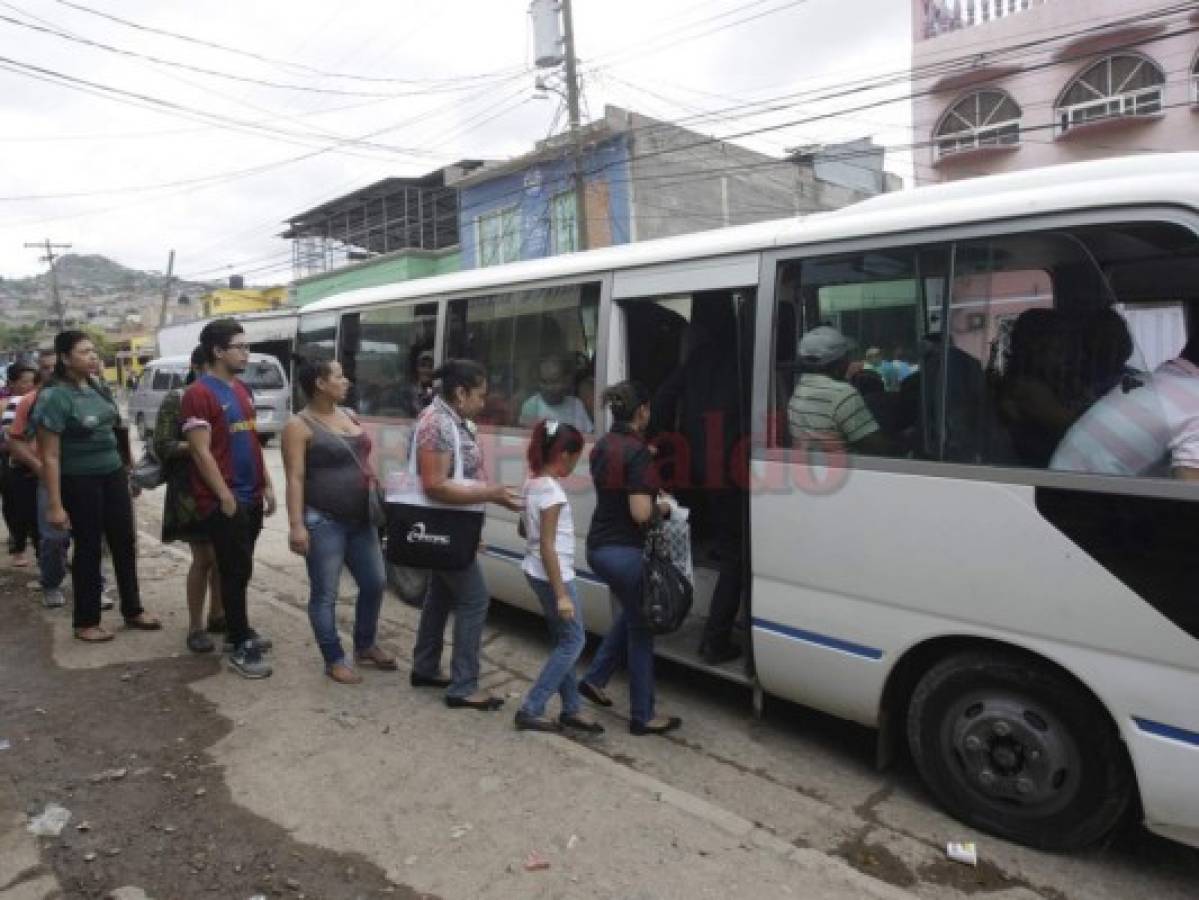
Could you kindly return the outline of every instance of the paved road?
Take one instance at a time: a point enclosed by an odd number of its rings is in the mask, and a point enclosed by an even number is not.
[[[1195,898],[1199,892],[1199,852],[1153,836],[1136,826],[1124,830],[1103,847],[1071,856],[1050,856],[971,831],[935,808],[907,762],[882,775],[873,769],[873,734],[868,730],[778,701],[769,704],[764,722],[753,719],[748,692],[679,667],[662,666],[660,678],[661,708],[683,716],[686,725],[673,740],[611,741],[593,750],[637,771],[647,773],[761,825],[788,842],[842,856],[859,869],[932,898],[1017,887],[1044,897],[1124,898],[1136,895],[1159,898]],[[485,653],[509,685],[518,690],[535,675],[543,653],[541,623],[524,613],[498,606]],[[281,514],[268,522],[259,553],[265,570],[303,577],[303,562],[286,551],[286,518]],[[945,841],[976,839],[982,863],[976,871],[945,862]],[[415,625],[415,615],[400,603],[387,603],[386,618],[407,635]],[[278,447],[267,451],[268,464],[281,491],[283,481]],[[607,723],[618,726],[619,707]]]

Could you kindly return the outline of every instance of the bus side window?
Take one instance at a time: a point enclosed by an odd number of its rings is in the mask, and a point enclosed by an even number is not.
[[[940,246],[928,248],[900,248],[785,262],[779,268],[771,442],[775,446],[799,446],[898,457],[939,458],[941,451],[938,368],[924,374],[921,362],[941,324],[948,251]]]
[[[433,350],[438,307],[436,302],[368,310],[356,315],[343,318],[340,357],[344,371],[354,382],[354,397],[356,410],[365,415],[413,418],[421,412],[423,391],[429,386],[422,384],[418,369],[419,358]],[[356,320],[353,328],[347,327],[351,318]]]
[[[480,362],[488,372],[488,393],[480,423],[494,426],[531,428],[540,419],[554,418],[571,424],[588,434],[594,430],[592,411],[593,382],[588,379],[594,368],[594,331],[599,299],[599,284],[591,283],[512,292],[497,296],[453,300],[450,305],[446,356],[470,358]]]

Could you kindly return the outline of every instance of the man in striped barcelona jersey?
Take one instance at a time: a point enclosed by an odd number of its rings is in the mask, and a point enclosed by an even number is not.
[[[191,449],[192,485],[198,512],[210,535],[217,560],[228,631],[226,643],[230,667],[245,678],[266,678],[273,671],[262,655],[272,643],[249,627],[246,593],[252,574],[255,545],[265,517],[274,513],[276,502],[255,425],[255,410],[250,392],[238,378],[248,365],[249,347],[242,325],[231,319],[218,319],[206,324],[199,337],[209,369],[184,392],[180,409],[184,433]]]
[[[798,361],[803,370],[788,404],[788,423],[795,446],[819,449],[829,452],[885,453],[887,442],[859,391],[846,381],[852,342],[833,326],[821,325],[804,334],[799,343]]]

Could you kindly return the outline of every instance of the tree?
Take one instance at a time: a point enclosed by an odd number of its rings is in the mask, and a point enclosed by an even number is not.
[[[0,350],[19,351],[30,351],[35,350],[39,339],[40,329],[34,325],[26,325],[12,326],[0,323]]]

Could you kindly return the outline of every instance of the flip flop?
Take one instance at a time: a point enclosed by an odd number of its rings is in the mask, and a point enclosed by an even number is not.
[[[105,630],[99,626],[80,629],[75,630],[74,635],[75,639],[85,642],[97,643],[110,641],[114,639],[114,634]]]

